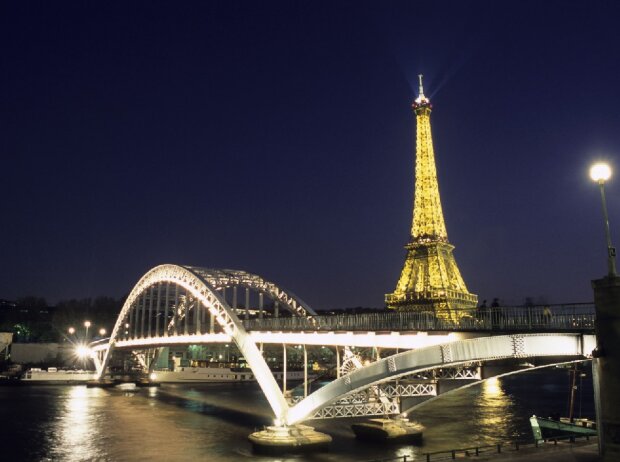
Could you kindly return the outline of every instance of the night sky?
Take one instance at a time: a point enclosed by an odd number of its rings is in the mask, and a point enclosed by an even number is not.
[[[414,120],[410,105],[417,91],[416,74],[424,73],[426,93],[435,107],[431,119],[442,201],[450,243],[468,289],[483,299],[500,298],[505,304],[520,304],[528,296],[545,303],[592,301],[590,281],[607,273],[604,231],[598,188],[587,176],[591,162],[605,158],[619,170],[606,187],[613,241],[620,243],[620,3],[611,1],[401,2],[228,1],[180,2],[5,2],[0,3],[0,150],[2,169],[0,252],[0,299],[37,294],[52,303],[62,299],[126,294],[149,268],[164,263],[243,269],[264,276],[292,290],[316,309],[358,306],[382,307],[384,294],[393,291],[402,267],[411,223],[413,198]]]

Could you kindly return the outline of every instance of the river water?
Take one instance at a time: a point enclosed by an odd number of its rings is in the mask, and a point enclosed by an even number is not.
[[[567,411],[569,377],[567,369],[548,369],[492,380],[448,394],[418,409],[411,417],[426,426],[422,447],[406,445],[373,445],[356,440],[350,428],[351,419],[309,422],[318,430],[329,434],[334,438],[329,452],[309,455],[274,458],[253,456],[247,436],[256,429],[271,423],[270,409],[256,384],[163,385],[159,388],[138,388],[88,389],[84,386],[29,386],[0,388],[0,460],[5,461],[245,461],[271,462],[280,461],[363,461],[411,454],[415,460],[423,460],[423,453],[507,440],[532,438],[528,419],[532,414],[547,415],[555,412],[565,415]],[[594,408],[590,370],[586,367],[587,377],[576,381],[580,386],[574,411],[593,418]]]

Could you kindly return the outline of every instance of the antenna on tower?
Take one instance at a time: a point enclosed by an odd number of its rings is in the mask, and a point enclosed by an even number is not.
[[[423,75],[421,74],[418,75],[419,81],[419,97],[420,99],[424,99],[425,98],[423,88],[423,82],[422,84]]]

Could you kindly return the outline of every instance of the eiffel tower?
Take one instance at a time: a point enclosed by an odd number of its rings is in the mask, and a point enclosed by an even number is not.
[[[399,280],[393,293],[385,295],[387,308],[403,311],[432,312],[442,317],[451,318],[459,317],[460,310],[474,310],[477,303],[477,296],[468,292],[452,253],[454,247],[449,243],[441,205],[431,132],[430,115],[432,108],[430,101],[424,94],[422,83],[422,75],[419,75],[419,95],[412,105],[416,118],[416,128],[415,194],[410,242],[405,247],[407,252],[403,269]]]

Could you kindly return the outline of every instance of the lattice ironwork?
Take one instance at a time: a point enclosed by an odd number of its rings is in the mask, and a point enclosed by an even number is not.
[[[206,276],[209,272],[203,269],[171,265],[160,265],[147,272],[137,283],[127,298],[112,332],[108,347],[96,361],[98,377],[101,377],[106,369],[112,352],[118,343],[126,347],[151,346],[167,341],[174,343],[195,343],[200,337],[208,314],[212,332],[215,324],[232,339],[252,369],[254,374],[277,418],[286,423],[288,405],[261,353],[245,329],[234,309],[229,306],[223,294],[213,287]],[[296,304],[297,313],[308,313],[302,304]],[[275,292],[274,285],[269,290],[282,300],[284,292]],[[142,366],[148,368],[148,362],[143,359]]]
[[[514,335],[512,337],[514,353],[515,357],[524,357],[525,355],[525,341],[523,337],[524,336]]]
[[[474,368],[446,368],[438,369],[434,371],[434,375],[436,379],[469,380],[480,380],[481,378],[480,370],[479,366]]]
[[[345,347],[343,350],[343,357],[342,362],[340,366],[340,373],[342,377],[350,373],[363,367],[360,355],[353,353],[349,347]]]
[[[450,311],[456,308],[474,310],[478,297],[468,292],[452,253],[454,247],[449,243],[440,199],[430,121],[431,107],[429,99],[425,97],[420,76],[419,96],[413,104],[416,120],[415,193],[410,243],[406,246],[407,254],[401,276],[393,293],[386,295],[386,302],[389,308],[407,311],[430,311],[449,318],[456,318]]]
[[[347,417],[361,417],[381,415],[391,415],[400,413],[400,408],[398,402],[394,401],[386,403],[381,402],[369,403],[345,404],[337,404],[323,407],[313,414],[312,419],[346,418]]]
[[[437,396],[437,385],[435,381],[424,383],[410,383],[384,384],[379,386],[380,392],[389,398],[404,397],[427,396]]]
[[[283,288],[270,281],[264,280],[261,276],[243,271],[239,270],[205,268],[197,267],[186,267],[204,278],[207,282],[217,290],[232,287],[246,287],[266,294],[271,298],[278,301],[281,305],[297,316],[305,316],[316,315],[316,312],[306,303],[290,291]]]
[[[582,358],[590,355],[595,346],[595,337],[591,335],[563,334],[526,334],[518,336],[523,339],[523,351],[516,352],[514,336],[494,336],[456,341],[451,343],[451,363],[447,363],[442,352],[442,345],[438,345],[407,351],[394,356],[396,371],[390,371],[387,358],[373,362],[363,368],[331,382],[297,404],[289,410],[288,419],[290,425],[308,418],[313,415],[325,405],[333,403],[344,395],[358,392],[408,375],[424,373],[433,369],[451,368],[494,360],[521,357],[571,357]],[[388,399],[384,394],[382,399]]]

